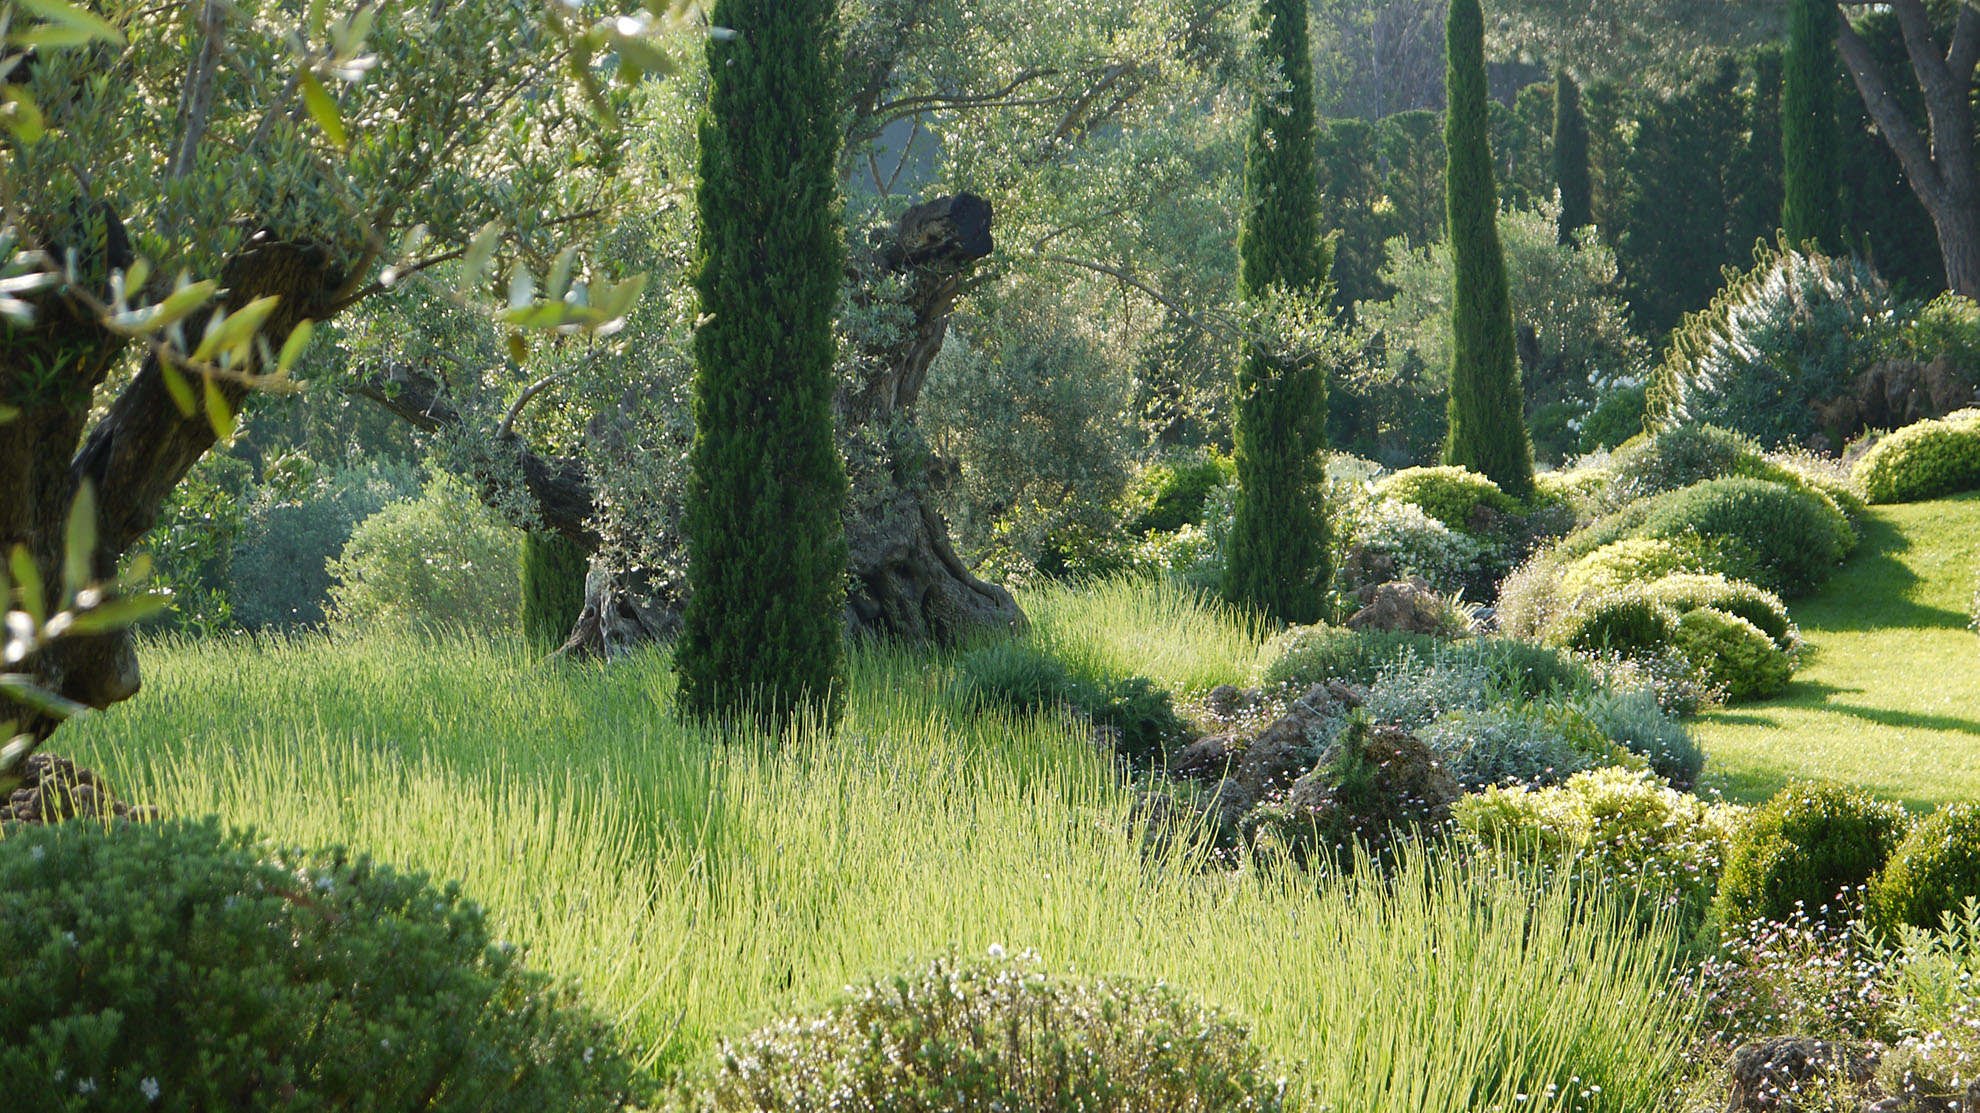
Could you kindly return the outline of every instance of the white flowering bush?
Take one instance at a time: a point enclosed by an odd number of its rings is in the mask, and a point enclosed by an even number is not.
[[[457,890],[336,850],[320,853],[271,848],[209,820],[107,826],[84,822],[15,828],[0,835],[0,1070],[7,1108],[50,1113],[146,1110],[414,1109],[476,1113],[613,1110],[629,1105],[635,1075],[604,1023],[569,1002],[511,948],[493,944],[486,915]]]
[[[1396,579],[1418,574],[1440,592],[1461,591],[1489,566],[1494,556],[1491,544],[1454,529],[1426,513],[1423,508],[1413,503],[1371,499],[1357,507],[1351,519],[1351,539],[1371,556],[1380,554],[1393,561]]]
[[[1892,1019],[1901,1037],[1880,1064],[1879,1081],[1886,1092],[1911,1098],[1962,1094],[1980,1078],[1980,904],[1969,898],[1959,910],[1947,916],[1943,931],[1929,932],[1911,926],[1902,930],[1884,984],[1892,1004]]]
[[[1083,1110],[1089,1113],[1277,1113],[1285,1108],[1285,1080],[1272,1073],[1242,1025],[1191,1002],[1170,987],[1112,978],[1048,977],[1029,953],[1010,958],[994,945],[990,962],[978,965],[939,960],[924,971],[860,985],[818,1015],[787,1018],[725,1047],[713,1071],[684,1089],[676,1107],[704,1113],[805,1113],[826,1109],[858,1113],[943,1113],[954,1110]]]

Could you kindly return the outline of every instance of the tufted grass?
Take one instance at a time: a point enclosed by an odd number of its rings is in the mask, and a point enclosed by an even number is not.
[[[1319,883],[1255,863],[1235,871],[1209,866],[1181,847],[1150,858],[1115,773],[1060,721],[965,713],[951,698],[945,657],[866,648],[855,654],[846,723],[832,736],[801,728],[778,740],[689,729],[671,717],[672,683],[662,651],[606,667],[535,664],[521,642],[371,637],[152,643],[145,648],[146,689],[129,704],[65,729],[57,748],[103,770],[123,794],[185,815],[212,812],[288,843],[342,844],[462,882],[538,964],[576,983],[642,1053],[658,1086],[713,1056],[721,1038],[829,999],[845,985],[946,955],[983,956],[991,945],[1036,951],[1049,969],[1161,978],[1240,1016],[1285,1070],[1301,1107],[1384,1111],[1668,1108],[1693,1018],[1665,992],[1674,939],[1631,929],[1631,911],[1564,890],[1473,876],[1443,857],[1414,855],[1392,884]],[[1168,589],[1119,584],[1028,595],[1042,637],[1085,636],[1093,650],[1184,692],[1246,677],[1261,634],[1256,624]]]
[[[1872,507],[1864,522],[1863,542],[1845,565],[1817,594],[1790,607],[1816,654],[1779,699],[1704,716],[1696,725],[1708,755],[1708,781],[1741,802],[1763,800],[1792,778],[1822,778],[1853,784],[1920,810],[1951,801],[1980,799],[1980,638],[1969,629],[1973,569],[1980,564],[1980,491],[1930,502]]]

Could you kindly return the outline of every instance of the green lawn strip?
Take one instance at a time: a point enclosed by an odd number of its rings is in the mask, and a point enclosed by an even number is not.
[[[1740,801],[1763,800],[1792,778],[1820,778],[1853,783],[1919,810],[1956,800],[1980,799],[1980,638],[1966,627],[1975,566],[1980,563],[1980,491],[1944,500],[1873,508],[1863,524],[1863,543],[1842,570],[1814,596],[1790,607],[1815,653],[1780,699],[1709,713],[1696,724],[1708,757],[1707,782]]]

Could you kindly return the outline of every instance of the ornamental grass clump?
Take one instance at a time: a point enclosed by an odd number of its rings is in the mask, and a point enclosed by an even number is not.
[[[487,918],[457,890],[336,850],[319,853],[271,848],[207,819],[108,828],[87,822],[15,829],[0,837],[0,1070],[7,1108],[27,1110],[398,1109],[533,1112],[625,1109],[632,1097],[633,1072],[606,1026],[522,964],[516,950],[492,941]]]
[[[986,965],[937,960],[924,971],[860,985],[820,1013],[782,1020],[723,1047],[715,1067],[685,1087],[674,1108],[685,1113],[814,1113],[940,1113],[1003,1110],[1109,1113],[1278,1113],[1285,1108],[1285,1080],[1270,1069],[1241,1024],[1190,1001],[1171,987],[1124,979],[1047,976],[1029,955],[1003,961],[1001,946]]]

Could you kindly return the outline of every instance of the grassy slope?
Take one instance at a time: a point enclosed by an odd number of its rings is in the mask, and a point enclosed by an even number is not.
[[[1708,776],[1735,800],[1762,800],[1790,779],[1818,777],[1854,783],[1918,809],[1953,800],[1980,799],[1980,638],[1966,628],[1975,567],[1980,564],[1980,491],[1936,502],[1871,508],[1860,549],[1819,594],[1791,606],[1797,621],[1818,652],[1783,697],[1765,704],[1748,705],[1706,716],[1698,728],[1710,760]]]
[[[1242,1016],[1312,1105],[1385,1113],[1437,1109],[1640,1111],[1665,1107],[1689,1022],[1660,984],[1669,953],[1633,931],[1576,921],[1576,900],[1507,882],[1460,883],[1446,870],[1423,866],[1386,891],[1361,893],[1260,867],[1234,871],[1145,855],[1126,792],[1083,739],[1055,716],[1015,721],[954,705],[944,658],[889,650],[857,653],[845,728],[828,740],[800,730],[778,747],[685,729],[669,713],[673,684],[659,653],[600,669],[532,665],[520,645],[380,638],[152,645],[145,653],[146,689],[130,704],[66,730],[59,748],[103,769],[126,794],[186,815],[213,812],[293,843],[342,843],[462,882],[540,967],[576,980],[662,1074],[712,1056],[719,1038],[830,997],[850,981],[911,966],[939,953],[1034,948],[1049,968],[1163,979]],[[1244,677],[1258,648],[1256,627],[1160,588],[1110,585],[1026,597],[1042,635],[1145,670],[1180,691]],[[1561,1102],[1518,1101],[1558,1086]]]

